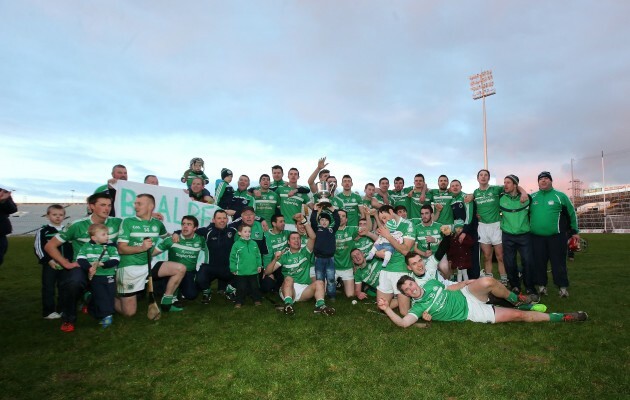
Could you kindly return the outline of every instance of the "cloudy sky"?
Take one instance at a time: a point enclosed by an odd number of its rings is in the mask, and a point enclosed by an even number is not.
[[[551,171],[557,189],[569,188],[571,158],[576,176],[588,187],[601,184],[601,151],[605,152],[605,184],[629,184],[630,70],[630,3],[622,1],[298,1],[0,1],[0,186],[15,190],[15,201],[66,201],[84,197],[106,181],[114,163],[126,164],[131,180],[141,181],[147,173],[157,174],[163,185],[182,187],[179,178],[192,157],[202,157],[212,181],[224,166],[256,180],[274,164],[300,168],[303,184],[321,156],[328,156],[331,171],[338,176],[349,173],[362,194],[363,184],[401,175],[410,185],[416,172],[423,173],[433,188],[440,173],[463,181],[465,192],[476,188],[475,172],[483,166],[482,102],[472,100],[468,76],[492,68],[497,94],[486,99],[489,167],[500,184],[506,174],[517,174],[527,189],[536,189],[536,176],[542,169]]]

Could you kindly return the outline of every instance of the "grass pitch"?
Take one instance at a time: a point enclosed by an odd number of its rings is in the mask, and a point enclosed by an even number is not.
[[[630,347],[626,329],[629,319],[628,271],[630,235],[586,235],[590,243],[588,252],[578,254],[575,261],[569,263],[570,298],[560,300],[554,287],[543,301],[551,311],[587,311],[591,319],[585,323],[530,324],[518,323],[488,325],[469,323],[433,323],[429,329],[397,328],[388,319],[367,310],[375,305],[356,304],[340,297],[335,304],[337,315],[332,317],[312,314],[313,303],[297,304],[296,315],[290,318],[274,310],[270,301],[256,308],[249,302],[239,311],[221,297],[215,295],[210,306],[191,301],[183,313],[165,315],[155,323],[146,319],[146,301],[139,304],[139,314],[132,318],[114,317],[114,324],[104,331],[90,316],[80,314],[75,333],[61,333],[59,320],[49,321],[41,318],[40,270],[32,251],[32,237],[12,237],[5,264],[0,267],[0,352],[0,399],[362,399],[403,398],[495,399],[628,398]]]

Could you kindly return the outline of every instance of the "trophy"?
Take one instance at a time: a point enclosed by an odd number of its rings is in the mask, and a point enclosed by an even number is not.
[[[325,181],[321,181],[316,183],[317,191],[317,195],[320,197],[317,204],[320,205],[322,210],[329,207],[332,205],[329,199],[333,194],[336,187],[336,184],[333,182],[330,183]]]

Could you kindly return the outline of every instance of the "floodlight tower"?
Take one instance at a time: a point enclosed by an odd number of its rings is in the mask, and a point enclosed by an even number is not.
[[[483,132],[484,154],[484,168],[488,170],[487,145],[486,113],[485,98],[496,93],[493,80],[492,70],[487,70],[477,74],[473,75],[469,77],[473,100],[482,99],[483,109]]]

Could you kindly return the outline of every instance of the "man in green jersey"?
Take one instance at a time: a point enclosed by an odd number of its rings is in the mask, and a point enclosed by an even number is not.
[[[414,176],[414,186],[408,190],[407,197],[407,207],[408,218],[415,224],[420,223],[421,217],[420,209],[426,203],[430,203],[432,199],[427,193],[424,175],[419,173]]]
[[[118,296],[115,303],[116,311],[126,316],[134,316],[137,310],[137,301],[136,294],[145,288],[149,258],[149,253],[158,239],[167,237],[167,232],[162,222],[151,216],[155,206],[155,198],[149,194],[139,194],[134,202],[135,216],[125,219],[120,226],[118,238],[118,249],[121,259],[117,273],[117,280]],[[158,274],[160,278],[170,277],[174,280],[171,287],[176,288],[185,274],[185,268],[176,267],[174,263],[159,268]],[[172,296],[172,292],[167,294]]]
[[[200,255],[203,253],[202,263],[208,263],[209,258],[209,254],[205,239],[195,233],[199,225],[198,219],[190,215],[182,217],[181,225],[182,231],[176,244],[171,237],[168,237],[154,248],[153,255],[157,255],[168,250],[168,261],[159,261],[152,269],[152,276],[157,287],[165,284],[164,296],[162,298],[162,309],[165,311],[179,311],[182,309],[172,305],[173,301],[173,294],[176,288],[177,280],[170,276],[167,281],[159,276],[159,271],[163,268],[168,268],[170,264],[174,264],[173,269],[179,271],[184,270],[184,275],[179,286],[180,294],[187,300],[194,300],[199,295],[199,289],[197,283],[197,273]]]
[[[360,249],[356,248],[352,250],[351,255],[355,270],[354,276],[355,288],[355,296],[360,300],[365,300],[368,296],[375,297],[378,284],[379,275],[382,268],[382,260],[377,258],[367,262],[363,253]]]
[[[285,221],[283,216],[275,214],[271,218],[271,229],[264,233],[264,235],[268,252],[262,255],[263,266],[267,266],[271,261],[277,252],[284,252],[288,247],[288,237],[291,231],[285,230]],[[280,270],[276,270],[273,274],[267,275],[263,274],[261,281],[261,291],[264,293],[276,291],[282,286],[283,277]]]
[[[378,208],[380,208],[380,205],[390,204],[390,200],[389,196],[391,191],[389,189],[390,184],[388,178],[383,177],[379,179],[379,186],[376,190],[376,192],[374,196],[379,203],[380,204]]]
[[[89,226],[97,223],[106,225],[108,229],[108,234],[110,242],[116,242],[121,219],[109,217],[112,205],[110,195],[104,192],[99,192],[88,197],[88,205],[91,215],[72,222],[62,231],[49,240],[44,249],[48,255],[64,268],[61,275],[59,287],[60,307],[62,314],[62,330],[67,331],[73,330],[77,317],[77,303],[87,287],[88,281],[86,273],[79,267],[76,258],[82,245],[90,241],[88,230]],[[58,248],[67,242],[72,242],[74,260],[69,260],[64,257]]]
[[[358,236],[358,226],[348,226],[348,213],[341,208],[338,212],[340,222],[338,230],[335,233],[335,239],[336,249],[334,255],[335,279],[342,279],[345,295],[349,298],[354,296],[354,283],[353,266],[350,255],[351,251],[355,248],[355,240]]]
[[[280,199],[280,214],[284,217],[285,221],[292,221],[293,216],[298,213],[302,213],[304,205],[308,204],[309,198],[307,194],[303,193],[299,193],[298,181],[299,177],[299,171],[295,168],[291,168],[288,173],[289,182],[286,185],[278,187],[276,191]],[[284,228],[291,231],[296,231],[296,225],[287,223]]]
[[[529,218],[531,199],[529,198],[524,204],[520,200],[521,194],[518,190],[519,178],[514,174],[504,177],[504,192],[498,201],[501,212],[501,218],[500,225],[502,233],[502,242],[504,253],[504,262],[511,290],[516,293],[520,293],[521,283],[517,266],[516,258],[517,250],[521,257],[523,270],[522,277],[527,293],[536,295],[533,272],[533,257],[530,230],[530,223]]]
[[[402,314],[406,314],[409,308],[409,300],[403,296],[400,296],[397,288],[396,283],[400,277],[407,274],[407,268],[404,258],[407,253],[411,251],[414,243],[413,226],[410,221],[402,218],[394,212],[394,208],[390,205],[384,205],[379,210],[377,216],[382,225],[376,232],[387,240],[395,250],[386,267],[380,271],[379,280],[379,284],[377,288],[377,298],[381,298],[393,307],[397,306]],[[398,231],[402,237],[403,241],[402,244],[391,234]],[[382,250],[376,253],[376,256],[383,259],[386,251]],[[397,295],[397,299],[393,298]]]
[[[514,305],[521,305],[521,300],[513,293],[509,291],[499,282],[489,277],[457,283],[446,287],[436,280],[430,280],[421,288],[411,276],[404,276],[399,279],[397,286],[401,292],[412,300],[413,304],[406,316],[401,317],[392,310],[388,302],[379,298],[377,302],[379,308],[398,326],[405,328],[414,324],[421,318],[427,321],[467,321],[487,323],[516,322],[563,322],[586,321],[588,317],[586,313],[581,311],[572,313],[552,313],[548,314],[536,311],[524,311],[519,309],[503,307],[495,307],[486,303],[489,299],[489,295],[505,300]]]
[[[352,192],[353,181],[350,175],[343,175],[342,182],[343,191],[339,193],[332,199],[332,203],[337,209],[346,211],[347,215],[347,222],[349,227],[358,227],[358,222],[360,213],[359,209],[363,202],[359,194]]]
[[[396,177],[394,180],[394,190],[389,192],[389,204],[395,207],[399,206],[403,206],[408,210],[408,193],[413,188],[404,188],[404,179],[401,177]],[[382,195],[384,193],[379,193]]]
[[[479,188],[474,191],[473,195],[476,207],[476,214],[479,220],[478,233],[480,246],[484,256],[484,272],[485,276],[492,276],[492,266],[493,248],[496,255],[501,282],[507,286],[508,282],[503,260],[503,253],[502,238],[499,219],[499,197],[503,190],[503,185],[489,185],[490,173],[487,169],[481,169],[476,176],[479,183]],[[518,187],[521,194],[521,201],[524,202],[528,199],[527,195],[523,188]]]
[[[279,197],[274,191],[270,190],[270,185],[271,183],[269,175],[263,173],[260,177],[259,182],[260,188],[253,190],[253,193],[255,201],[255,207],[256,215],[262,218],[266,221],[271,221],[272,216],[276,214],[278,203],[279,205]]]
[[[431,189],[427,192],[433,199],[434,207],[436,211],[440,211],[439,215],[435,221],[443,225],[445,224],[452,225],[454,221],[451,205],[452,200],[454,196],[448,189],[449,183],[449,178],[445,175],[441,175],[438,179],[438,189]]]
[[[419,224],[415,224],[414,229],[415,242],[414,251],[421,256],[425,260],[435,252],[441,241],[440,229],[442,224],[433,221],[433,210],[430,204],[424,204],[421,209],[421,220]]]
[[[294,315],[294,301],[305,301],[314,297],[316,301],[314,313],[319,313],[325,315],[333,315],[335,312],[335,308],[325,306],[325,290],[323,281],[318,280],[311,282],[310,275],[310,270],[313,259],[313,251],[315,239],[315,234],[305,217],[297,223],[304,226],[308,234],[308,238],[307,245],[302,248],[301,243],[300,234],[296,232],[290,232],[288,242],[288,250],[276,252],[272,260],[265,268],[265,275],[270,275],[280,267],[284,277],[284,281],[280,291],[280,295],[284,302],[284,311],[286,315]]]
[[[551,174],[543,170],[538,177],[539,191],[532,194],[532,201],[530,215],[534,263],[534,268],[536,272],[536,282],[539,286],[538,290],[540,294],[547,294],[547,262],[551,262],[553,281],[559,289],[559,296],[568,297],[568,289],[569,283],[566,265],[567,247],[567,234],[579,240],[579,232],[575,210],[567,195],[554,189]]]

